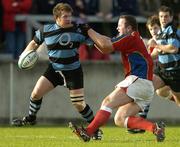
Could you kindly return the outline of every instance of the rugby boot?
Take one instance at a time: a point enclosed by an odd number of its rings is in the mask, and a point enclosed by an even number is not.
[[[165,123],[163,122],[158,122],[160,123],[155,123],[155,127],[153,132],[156,137],[157,142],[163,142],[165,138]]]
[[[99,129],[93,134],[92,139],[95,140],[102,140],[103,132],[103,131]]]
[[[78,127],[74,124],[71,122],[69,122],[69,126],[72,130],[74,134],[76,134],[79,138],[81,140],[85,142],[89,142],[91,138],[87,133],[85,129],[82,127]]]
[[[34,125],[36,124],[36,116],[26,116],[21,119],[15,119],[12,121],[12,125],[15,126],[22,127],[20,126]]]

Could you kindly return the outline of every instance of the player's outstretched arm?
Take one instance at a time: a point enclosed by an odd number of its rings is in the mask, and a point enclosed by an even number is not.
[[[89,29],[88,32],[89,37],[95,42],[95,44],[99,51],[105,54],[111,53],[114,49],[113,50],[113,46],[110,38],[106,36],[102,35],[98,33],[92,29]]]

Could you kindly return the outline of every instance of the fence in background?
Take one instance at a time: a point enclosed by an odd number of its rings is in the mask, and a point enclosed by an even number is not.
[[[29,98],[32,90],[36,82],[41,75],[45,70],[48,64],[47,62],[39,62],[33,69],[24,71],[17,68],[17,62],[7,61],[0,61],[0,123],[6,123],[11,121],[13,117],[21,117],[27,115],[28,111],[29,103]],[[85,83],[85,98],[87,102],[91,105],[94,111],[96,111],[99,109],[101,102],[105,96],[111,92],[116,84],[123,79],[123,70],[121,64],[114,62],[83,62],[84,73]],[[54,90],[45,96],[43,101],[41,110],[39,111],[38,116],[40,122],[46,122],[49,120],[57,120],[61,119],[63,120],[81,118],[72,106],[70,100],[68,92],[66,88],[59,86]],[[158,97],[155,97],[152,103],[150,111],[148,117],[150,119],[165,119],[171,122],[178,122],[180,119],[180,109],[172,102],[163,99]]]

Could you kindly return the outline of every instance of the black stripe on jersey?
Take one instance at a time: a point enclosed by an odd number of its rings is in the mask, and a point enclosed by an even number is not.
[[[40,39],[35,36],[34,36],[33,40],[39,45],[41,45],[44,41],[43,28],[42,26],[39,30],[40,32]]]
[[[162,68],[175,67],[179,67],[180,65],[180,60],[176,61],[174,61],[167,63],[161,64],[163,63],[158,62],[158,65]]]
[[[44,42],[42,41],[40,41],[35,35],[33,39],[38,45],[40,45]]]
[[[70,50],[75,48],[79,48],[80,44],[80,42],[74,42],[76,41],[72,42],[71,42],[66,45],[61,45],[59,42],[51,45],[47,45],[48,50],[60,50],[69,49]]]
[[[71,64],[79,60],[79,56],[77,53],[75,56],[66,58],[61,58],[49,57],[50,61],[52,61],[54,63],[67,64]]]
[[[58,35],[65,32],[66,33],[70,32],[68,33],[74,32],[79,33],[77,31],[77,27],[74,26],[70,28],[62,28],[55,30],[47,32],[43,32],[43,35],[46,39],[46,37],[50,37],[53,36]]]

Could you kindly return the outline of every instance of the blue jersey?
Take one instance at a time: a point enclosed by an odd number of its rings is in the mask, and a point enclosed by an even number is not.
[[[74,24],[73,27],[67,28],[62,28],[55,23],[53,24],[48,24],[43,26],[42,29],[40,29],[35,32],[34,41],[39,45],[43,43],[44,41],[47,46],[48,52],[48,54],[50,62],[55,70],[55,71],[72,70],[76,69],[80,67],[80,63],[79,58],[78,49],[81,43],[86,42],[88,41],[88,37],[82,33],[81,29],[79,28],[77,24]]]
[[[157,39],[157,43],[163,45],[167,45],[169,44],[174,46],[179,49],[178,53],[160,53],[158,56],[158,62],[160,67],[166,70],[173,70],[180,69],[180,39],[179,41],[180,37],[180,31],[179,29],[175,29],[172,25],[168,25],[168,26],[164,28],[164,29],[160,31],[158,35],[159,35]]]

